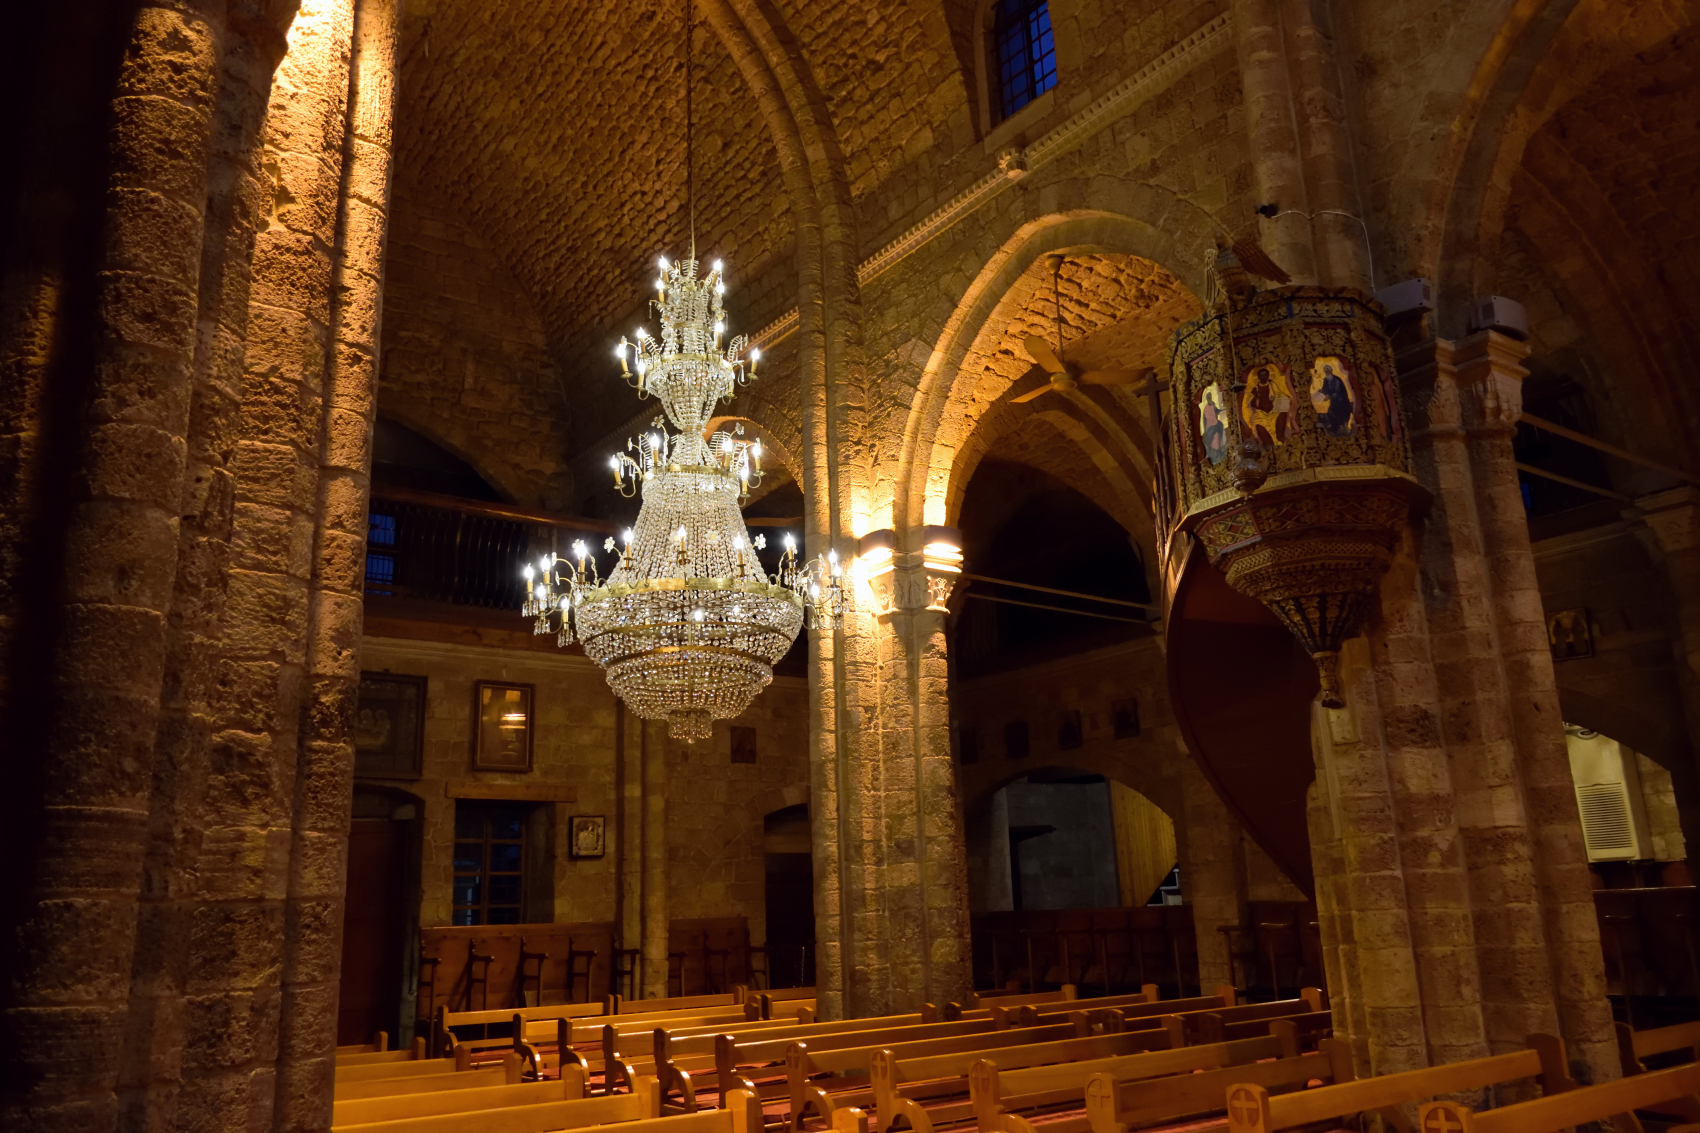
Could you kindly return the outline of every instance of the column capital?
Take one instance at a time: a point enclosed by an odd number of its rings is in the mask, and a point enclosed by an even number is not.
[[[889,529],[868,533],[858,543],[856,564],[857,574],[871,591],[875,616],[883,619],[899,613],[945,612],[948,599],[961,573],[961,537],[958,529],[937,525],[924,525],[900,533]]]
[[[1522,382],[1529,372],[1522,364],[1530,352],[1529,344],[1494,330],[1485,330],[1456,341],[1437,340],[1437,358],[1441,365],[1451,367],[1459,392],[1463,426],[1468,429],[1514,430],[1522,410]]]
[[[1700,549],[1700,489],[1685,485],[1636,497],[1631,515],[1642,521],[1657,541],[1660,550],[1668,555]]]

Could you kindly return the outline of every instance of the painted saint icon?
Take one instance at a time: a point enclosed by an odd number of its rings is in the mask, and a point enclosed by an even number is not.
[[[1275,364],[1252,366],[1246,373],[1246,382],[1241,407],[1242,418],[1250,434],[1265,447],[1284,443],[1291,428],[1292,392],[1288,368]]]
[[[1218,384],[1212,383],[1201,391],[1198,409],[1198,426],[1204,455],[1212,465],[1219,465],[1226,459],[1227,449],[1222,391]]]
[[[1356,423],[1356,396],[1350,381],[1347,363],[1339,356],[1318,356],[1311,366],[1310,399],[1317,416],[1318,428],[1330,436],[1343,438],[1351,435]]]

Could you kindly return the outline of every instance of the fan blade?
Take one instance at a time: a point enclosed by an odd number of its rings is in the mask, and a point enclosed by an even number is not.
[[[1017,404],[1023,404],[1033,400],[1051,391],[1054,387],[1048,382],[1025,394],[1019,396],[1012,399],[1012,403]]]
[[[1025,337],[1024,344],[1029,356],[1049,373],[1066,373],[1066,368],[1044,339],[1035,335]]]
[[[1112,386],[1132,385],[1143,381],[1153,372],[1149,369],[1137,370],[1114,369],[1090,371],[1079,375],[1077,379],[1081,384]]]

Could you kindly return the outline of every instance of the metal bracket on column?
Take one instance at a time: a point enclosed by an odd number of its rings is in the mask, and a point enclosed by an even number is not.
[[[961,570],[960,532],[954,528],[930,525],[914,528],[902,534],[889,529],[870,533],[859,541],[856,568],[857,581],[868,588],[875,616],[883,618],[899,613],[912,613],[928,610],[943,613]]]

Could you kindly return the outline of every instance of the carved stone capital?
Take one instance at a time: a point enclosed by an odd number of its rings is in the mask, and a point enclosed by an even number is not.
[[[895,532],[877,532],[863,538],[858,558],[858,571],[871,592],[875,616],[883,618],[899,613],[944,612],[961,570],[960,537],[953,529],[927,525],[904,533],[900,539]]]
[[[1635,501],[1636,513],[1656,539],[1660,550],[1669,555],[1700,549],[1700,489],[1690,486],[1682,486],[1638,497]]]
[[[1522,412],[1522,383],[1529,371],[1521,364],[1530,351],[1529,344],[1488,329],[1450,344],[1449,359],[1459,394],[1462,424],[1465,429],[1513,431]]]

